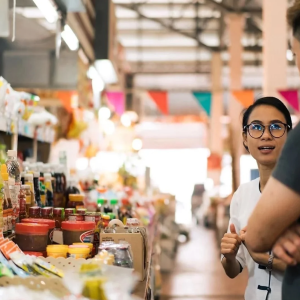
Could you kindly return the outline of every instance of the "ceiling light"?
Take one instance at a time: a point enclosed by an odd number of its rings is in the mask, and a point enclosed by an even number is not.
[[[142,149],[143,145],[143,141],[139,138],[135,138],[132,142],[132,149],[136,151],[138,151]]]
[[[118,82],[117,74],[111,61],[107,59],[102,59],[104,60],[98,60],[95,62],[95,66],[98,72],[106,84],[113,84]]]
[[[125,112],[121,117],[121,122],[124,127],[130,127],[131,125],[131,120],[129,116],[129,114],[128,116]]]
[[[77,37],[68,24],[64,26],[64,30],[61,34],[62,37],[68,46],[71,51],[75,51],[78,50],[79,46],[79,42]]]
[[[58,19],[58,14],[56,9],[53,5],[50,0],[33,0],[36,5],[42,13],[46,19],[49,23],[53,23],[57,21]]]
[[[98,112],[98,118],[101,120],[108,120],[111,116],[111,112],[109,108],[107,107],[101,107]]]
[[[115,125],[113,121],[109,120],[107,120],[103,125],[103,129],[105,134],[108,135],[112,135],[114,133],[115,129]]]
[[[94,66],[90,66],[87,73],[88,78],[92,79],[92,86],[94,95],[97,94],[98,94],[104,90],[105,86],[105,84],[103,80],[97,71]]]

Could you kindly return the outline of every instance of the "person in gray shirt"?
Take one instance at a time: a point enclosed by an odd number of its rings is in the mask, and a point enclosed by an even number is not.
[[[269,267],[272,268],[273,254],[288,264],[289,265],[285,273],[282,290],[282,300],[300,300],[300,294],[300,214],[300,124],[298,124],[294,130],[289,134],[288,138],[273,174],[266,186],[258,203],[248,223],[245,240],[247,247],[256,252],[262,252],[274,249],[269,259]],[[288,22],[293,30],[292,48],[298,69],[300,70],[300,1],[296,0],[293,6],[289,9],[287,14]]]

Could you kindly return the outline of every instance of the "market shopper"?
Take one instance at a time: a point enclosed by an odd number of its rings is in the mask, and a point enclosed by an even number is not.
[[[299,220],[300,214],[300,123],[290,134],[274,172],[267,185],[258,204],[249,220],[246,236],[246,243],[248,247],[254,251],[267,251],[273,247],[273,252],[275,256],[280,258],[288,264],[284,277],[282,292],[282,300],[296,300],[300,299],[300,224]],[[291,8],[289,8],[287,15],[289,24],[292,28],[293,32],[292,46],[297,66],[300,72],[300,1],[297,0]]]
[[[249,277],[247,288],[245,294],[245,300],[254,300],[266,299],[267,295],[269,300],[277,300],[281,299],[281,289],[283,277],[283,273],[286,267],[285,263],[278,259],[274,260],[272,273],[268,268],[269,253],[256,253],[248,249],[244,242],[245,233],[248,220],[256,205],[261,196],[261,191],[263,191],[275,166],[287,137],[287,133],[291,130],[292,126],[291,116],[287,108],[279,99],[272,97],[266,97],[258,100],[244,112],[243,119],[243,142],[245,147],[257,162],[259,170],[260,178],[254,180],[240,186],[233,196],[230,208],[230,219],[228,232],[224,236],[221,243],[222,263],[224,269],[226,273],[230,278],[234,278],[240,274],[245,266],[248,268]]]

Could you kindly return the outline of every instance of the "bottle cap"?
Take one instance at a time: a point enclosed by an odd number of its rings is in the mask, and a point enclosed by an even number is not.
[[[44,176],[45,180],[48,179],[48,180],[51,179],[52,176],[51,173],[45,173]]]
[[[15,150],[8,150],[7,153],[8,156],[17,157],[17,151]]]
[[[28,172],[25,176],[25,180],[32,181],[33,179],[33,174],[29,173],[28,175]]]
[[[117,205],[118,204],[118,200],[116,199],[111,199],[110,202],[111,205]]]
[[[105,203],[105,199],[98,199],[97,202],[98,206],[99,204],[104,205]]]

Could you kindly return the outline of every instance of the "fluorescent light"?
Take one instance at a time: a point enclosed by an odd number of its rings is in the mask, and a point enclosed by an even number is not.
[[[111,61],[107,59],[103,59],[105,60],[98,60],[95,62],[95,66],[98,72],[106,84],[113,84],[118,82],[117,74],[116,73],[113,65]]]
[[[46,0],[33,0],[36,5],[42,13],[46,19],[49,23],[53,23],[57,21],[58,19],[58,14],[56,9],[51,2],[52,1]]]
[[[79,42],[78,39],[75,34],[72,30],[69,25],[65,25],[64,27],[64,31],[61,34],[62,37],[68,46],[71,51],[75,51],[78,50],[79,46]]]

